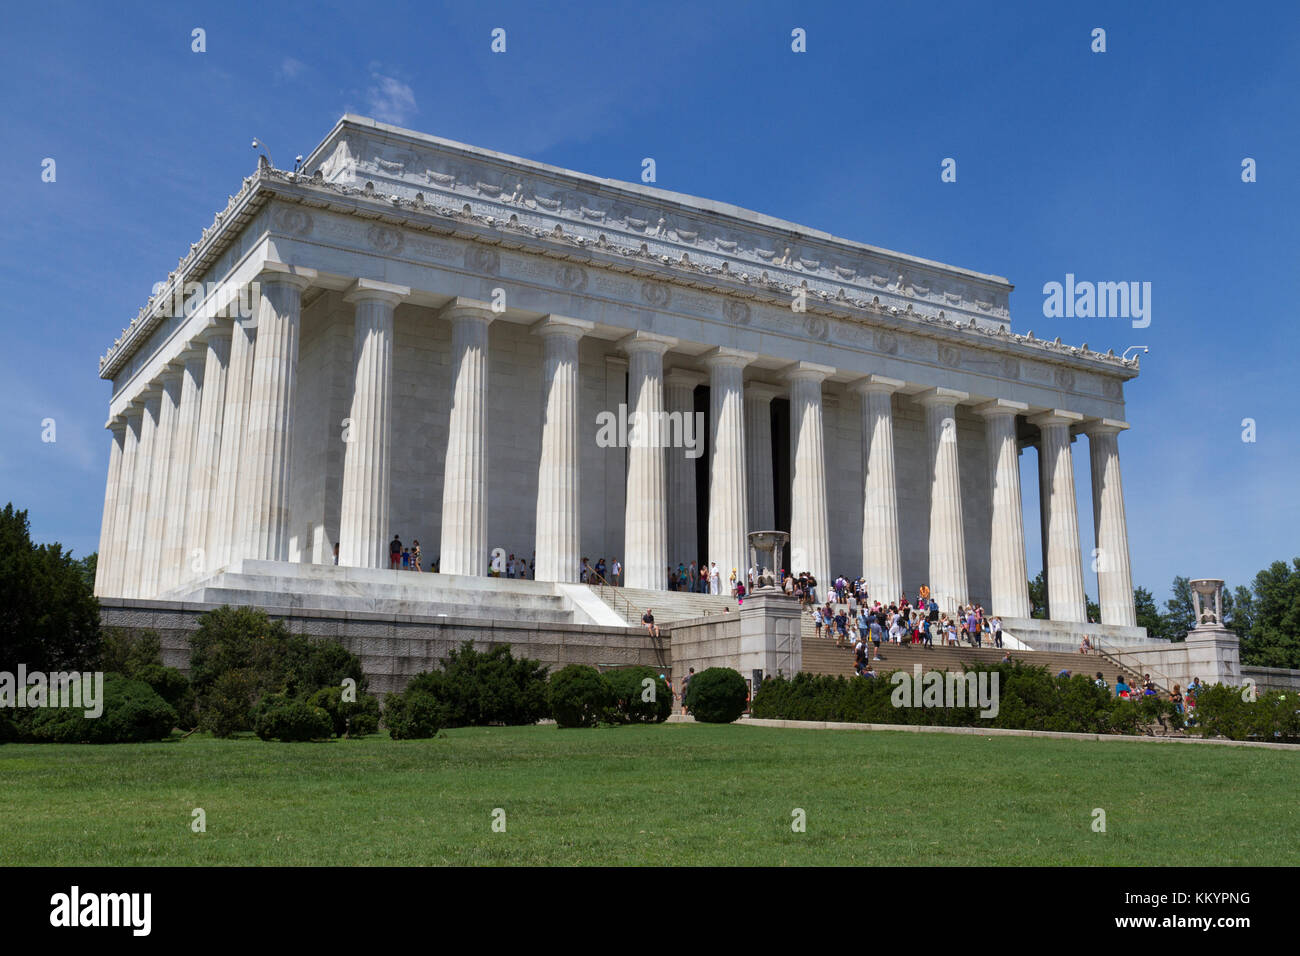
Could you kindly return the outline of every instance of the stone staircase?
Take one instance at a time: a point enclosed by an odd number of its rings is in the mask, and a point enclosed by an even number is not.
[[[628,588],[603,585],[592,585],[590,589],[631,625],[640,626],[642,613],[648,608],[652,609],[656,622],[661,625],[683,620],[725,613],[737,614],[738,608],[736,600],[732,596]]]
[[[883,643],[880,650],[881,661],[874,663],[878,673],[902,669],[910,671],[914,664],[920,663],[925,670],[960,671],[964,664],[984,663],[997,665],[1008,651],[1014,660],[1046,668],[1053,676],[1066,668],[1074,675],[1083,674],[1093,678],[1099,670],[1108,684],[1113,687],[1116,677],[1121,671],[1132,677],[1131,671],[1121,668],[1106,657],[1095,654],[1084,655],[1059,651],[1039,651],[1003,648],[961,646],[945,647],[936,639],[934,646]],[[836,648],[834,636],[817,638],[811,614],[804,614],[801,626],[803,671],[807,673],[855,677],[852,647]]]

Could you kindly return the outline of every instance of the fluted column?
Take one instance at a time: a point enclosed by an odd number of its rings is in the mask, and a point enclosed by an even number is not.
[[[197,344],[181,354],[183,368],[171,452],[171,466],[166,507],[166,519],[158,591],[163,593],[177,586],[191,559],[186,553],[186,521],[189,506],[190,474],[194,460],[207,348]]]
[[[1045,571],[1049,615],[1051,620],[1081,623],[1087,621],[1072,458],[1070,428],[1082,420],[1082,414],[1055,409],[1028,419],[1040,428],[1040,498],[1042,502]]]
[[[705,361],[710,371],[710,419],[711,439],[708,541],[708,561],[717,562],[724,581],[729,578],[730,569],[736,569],[738,581],[746,581],[749,562],[747,537],[748,514],[743,369],[757,357],[755,353],[728,348],[718,348],[706,354]]]
[[[170,506],[170,480],[173,461],[173,446],[176,433],[183,372],[178,366],[168,366],[161,374],[162,387],[158,418],[151,457],[148,514],[142,555],[140,597],[149,598],[156,597],[160,590],[161,569],[166,538],[167,517]]]
[[[247,515],[243,556],[253,560],[288,561],[291,526],[289,507],[290,468],[301,314],[301,295],[315,277],[314,270],[293,268],[279,263],[267,263],[259,277],[261,294],[257,309],[257,334],[238,496],[238,509]]]
[[[457,298],[443,313],[452,322],[452,394],[443,493],[441,528],[441,573],[484,576],[487,572],[488,552],[486,516],[487,504],[487,454],[488,326],[495,315],[487,305]]]
[[[790,388],[792,490],[791,494],[790,569],[794,575],[808,570],[816,578],[819,598],[824,599],[831,580],[825,447],[823,417],[822,382],[834,372],[833,368],[800,361],[788,373]]]
[[[1102,419],[1087,424],[1084,429],[1089,436],[1094,527],[1098,552],[1096,558],[1101,616],[1101,624],[1136,626],[1136,622],[1125,509],[1116,436],[1128,427],[1127,423],[1109,419]]]
[[[150,503],[150,487],[153,470],[153,453],[161,402],[161,385],[150,383],[136,400],[142,404],[142,416],[132,488],[129,535],[121,596],[132,598],[143,597],[142,579],[145,557]]]
[[[97,597],[107,595],[106,585],[109,578],[114,540],[114,526],[117,515],[117,505],[121,488],[122,461],[126,430],[125,420],[120,415],[108,424],[113,438],[110,450],[110,457],[102,516],[100,541],[97,556],[96,571],[93,592]]]
[[[551,314],[535,324],[532,331],[542,337],[544,346],[541,418],[541,449],[538,468],[536,509],[535,578],[541,581],[578,582],[581,559],[580,545],[581,473],[578,409],[580,396],[579,363],[579,344],[582,336],[592,330],[594,323]]]
[[[390,489],[394,318],[396,306],[410,294],[410,288],[359,278],[343,299],[355,305],[354,378],[344,456],[339,539],[341,565],[366,568],[387,568],[387,546],[390,529]]]
[[[749,506],[749,531],[770,530],[775,529],[775,497],[771,419],[771,401],[785,392],[782,388],[764,383],[751,382],[745,386],[746,452],[747,462],[746,481]]]
[[[189,483],[180,582],[184,583],[204,575],[213,569],[213,555],[209,548],[209,528],[212,522],[222,438],[222,418],[225,404],[227,376],[233,327],[229,322],[222,322],[206,331],[203,379],[192,466],[189,471]]]
[[[885,603],[898,600],[904,589],[901,568],[901,553],[892,407],[892,395],[904,385],[902,381],[878,375],[871,375],[854,385],[861,397],[864,482],[862,543],[863,573],[870,596]]]
[[[1017,430],[1017,416],[1029,410],[1026,404],[1000,398],[977,408],[975,412],[985,418],[991,489],[992,493],[990,551],[991,592],[989,609],[992,613],[1015,618],[1029,618],[1031,613],[1028,592]]]
[[[952,613],[969,601],[955,406],[968,399],[968,393],[946,388],[933,388],[917,398],[925,408],[929,459],[930,491],[930,521],[928,553],[930,558],[930,589],[941,610]]]
[[[111,596],[124,596],[128,558],[128,542],[133,511],[133,491],[136,478],[140,435],[142,426],[143,405],[131,404],[123,413],[125,424],[121,468],[119,474],[119,488],[111,549],[107,557],[101,555],[101,562],[109,560],[108,577],[105,583],[105,594]]]
[[[241,462],[244,452],[253,363],[257,334],[256,308],[251,318],[234,320],[232,329],[216,486],[207,535],[208,573],[232,564],[243,556],[241,532],[244,525],[242,503],[245,499],[240,496]]]
[[[696,474],[696,458],[687,457],[684,449],[675,449],[668,454],[667,469],[668,501],[668,542],[667,565],[675,569],[679,562],[687,566],[693,561],[701,560],[698,538]],[[670,415],[678,416],[684,427],[690,426],[698,449],[702,452],[705,436],[702,428],[696,430],[695,421],[694,390],[706,380],[700,373],[684,369],[672,369],[665,373],[664,378],[668,411]]]
[[[629,357],[628,393],[631,404],[629,411],[628,466],[625,512],[625,583],[628,587],[659,590],[667,589],[667,505],[663,424],[664,415],[663,356],[678,341],[669,337],[638,331],[622,340],[621,346]]]

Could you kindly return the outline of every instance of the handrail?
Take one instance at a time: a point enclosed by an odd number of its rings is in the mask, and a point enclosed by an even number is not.
[[[1102,647],[1103,641],[1101,635],[1090,636],[1092,640],[1092,645],[1098,656],[1103,657],[1117,667],[1131,671],[1136,669],[1131,664],[1127,664],[1117,656],[1126,653],[1124,649],[1114,645],[1108,650]],[[1158,679],[1152,682],[1169,697],[1172,693],[1172,688],[1174,683],[1166,673],[1144,663],[1142,667],[1143,672],[1153,675]],[[1130,652],[1138,650],[1132,648]]]
[[[616,613],[620,613],[616,602],[621,599],[631,614],[639,619],[643,612],[624,595],[619,593],[620,588],[611,584],[593,568],[587,567],[589,587],[594,577],[598,582],[599,592],[602,600],[607,600],[606,589],[614,591]],[[666,672],[670,669],[662,645],[662,638],[651,631],[647,629],[653,647],[660,665],[660,669]],[[623,613],[624,620],[628,618],[629,614]],[[629,621],[629,626],[634,623]]]

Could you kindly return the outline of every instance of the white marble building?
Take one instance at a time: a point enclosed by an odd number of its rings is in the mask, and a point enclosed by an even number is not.
[[[946,608],[975,599],[1007,618],[1028,618],[1024,535],[1042,530],[1052,620],[1085,621],[1083,565],[1098,553],[1102,623],[1136,632],[1117,438],[1125,428],[1123,384],[1138,375],[1137,361],[1011,333],[1007,280],[841,239],[726,204],[563,170],[346,115],[295,174],[259,166],[99,363],[113,387],[108,424],[113,436],[96,585],[99,595],[148,599],[176,595],[244,561],[332,565],[334,541],[347,567],[387,567],[387,542],[395,532],[448,575],[485,575],[493,548],[535,558],[540,581],[576,582],[581,556],[623,560],[628,586],[663,589],[668,565],[702,559],[744,568],[746,531],[778,527],[791,531],[792,567],[818,576],[865,574],[873,595],[890,599],[928,583]],[[694,459],[683,448],[599,446],[596,417],[625,403],[631,412],[706,412],[705,453]],[[1091,456],[1095,541],[1080,540],[1072,454]],[[1023,516],[1018,455],[1038,456],[1042,505],[1038,523]],[[253,306],[247,320],[219,315],[242,294]]]

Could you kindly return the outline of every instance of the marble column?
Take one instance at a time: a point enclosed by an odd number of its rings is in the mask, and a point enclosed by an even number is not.
[[[112,596],[124,596],[127,579],[128,557],[128,542],[133,515],[133,497],[135,482],[139,473],[138,467],[140,438],[144,414],[143,403],[132,403],[122,412],[126,425],[119,482],[120,489],[116,506],[115,531],[112,544],[111,561],[105,594]]]
[[[1042,504],[1045,572],[1050,620],[1081,623],[1087,620],[1072,457],[1070,428],[1082,420],[1081,414],[1060,409],[1055,409],[1028,419],[1040,428],[1040,497]]]
[[[142,580],[150,504],[150,489],[153,450],[161,402],[161,386],[150,382],[136,400],[141,406],[141,420],[132,484],[128,537],[121,592],[122,597],[135,598],[143,597]]]
[[[992,494],[990,552],[991,591],[988,613],[1015,618],[1030,618],[1031,612],[1028,591],[1017,429],[1017,416],[1028,411],[1026,403],[998,399],[980,406],[974,411],[985,419]]]
[[[233,564],[243,556],[241,535],[244,523],[239,505],[244,499],[240,497],[241,462],[244,451],[253,362],[257,333],[257,312],[250,319],[236,319],[233,325],[222,424],[217,483],[208,534],[207,554],[211,557],[205,572],[210,573]]]
[[[410,294],[410,288],[359,278],[344,296],[344,301],[355,304],[353,369],[354,379],[345,447],[340,512],[339,565],[366,568],[387,568],[387,545],[391,532],[390,500],[394,317],[396,306]]]
[[[794,575],[808,570],[816,578],[818,599],[825,600],[831,582],[825,444],[823,419],[822,382],[836,370],[831,367],[800,361],[787,372],[790,384],[791,454],[792,488],[791,493],[790,570]]]
[[[557,315],[550,315],[533,325],[533,332],[543,338],[543,375],[541,403],[541,449],[538,467],[536,509],[535,578],[541,581],[578,582],[581,562],[581,446],[578,413],[580,400],[579,347],[581,337],[594,329],[594,323]]]
[[[1100,419],[1084,425],[1084,431],[1089,436],[1092,495],[1097,553],[1095,562],[1098,579],[1101,623],[1110,625],[1137,626],[1136,620],[1124,502],[1117,442],[1118,433],[1128,428],[1127,423],[1109,419]]]
[[[495,315],[486,304],[457,298],[442,313],[452,324],[452,352],[451,357],[452,395],[442,503],[440,563],[441,573],[482,576],[488,571],[487,513],[488,343],[488,327]]]
[[[301,316],[301,294],[315,278],[315,271],[268,262],[258,278],[261,292],[257,307],[257,332],[245,434],[243,443],[237,508],[247,516],[243,539],[245,559],[287,562],[292,528],[289,506],[290,467]]]
[[[111,593],[107,589],[113,558],[112,553],[115,541],[114,528],[117,516],[119,496],[122,492],[122,461],[127,429],[125,419],[119,415],[109,423],[112,436],[108,474],[101,523],[101,531],[93,593],[98,597]]]
[[[771,415],[771,401],[785,392],[783,388],[765,383],[751,382],[745,386],[746,449],[747,463],[746,481],[749,506],[749,531],[775,530],[775,491]]]
[[[930,590],[941,611],[952,614],[969,602],[955,406],[968,399],[969,393],[940,387],[931,389],[919,396],[918,401],[925,407],[930,481],[930,522],[928,552],[930,563]]]
[[[183,364],[180,390],[171,450],[171,465],[166,506],[166,518],[159,576],[159,593],[167,592],[178,585],[192,558],[186,552],[186,520],[189,505],[190,473],[193,466],[206,358],[206,347],[200,342],[186,349],[179,357]]]
[[[716,348],[703,357],[710,371],[710,489],[708,523],[708,561],[717,562],[723,581],[729,581],[731,569],[736,569],[737,581],[746,581],[749,562],[747,535],[748,519],[746,440],[744,424],[744,394],[743,371],[757,357],[755,353],[728,348]],[[678,448],[670,453],[675,456],[682,453]]]
[[[148,515],[143,546],[139,596],[146,598],[156,597],[160,590],[161,571],[169,506],[170,479],[173,462],[173,446],[176,433],[183,371],[180,367],[168,366],[161,374],[161,391],[159,413],[151,456]]]
[[[225,405],[227,376],[233,328],[230,322],[222,322],[207,329],[202,390],[192,466],[189,471],[189,486],[183,545],[184,558],[180,581],[184,583],[204,576],[213,566],[209,542],[209,528],[212,523],[222,437],[222,418]]]
[[[690,562],[702,560],[698,540],[696,465],[698,458],[689,457],[683,449],[674,449],[668,454],[667,471],[668,497],[668,565],[675,569],[679,562],[689,568]],[[689,425],[697,442],[697,449],[702,453],[705,436],[702,429],[695,430],[694,389],[705,381],[705,376],[697,372],[684,369],[672,369],[664,375],[668,413],[678,417],[685,427]]]
[[[666,460],[662,425],[664,417],[663,355],[678,342],[670,337],[639,331],[623,339],[620,345],[629,358],[629,422],[627,484],[625,511],[625,538],[624,582],[627,587],[665,591],[667,584],[667,529]]]
[[[864,487],[862,539],[863,573],[869,596],[886,604],[899,599],[904,590],[901,567],[901,546],[893,426],[892,395],[905,385],[903,381],[872,374],[854,385],[861,398]]]

